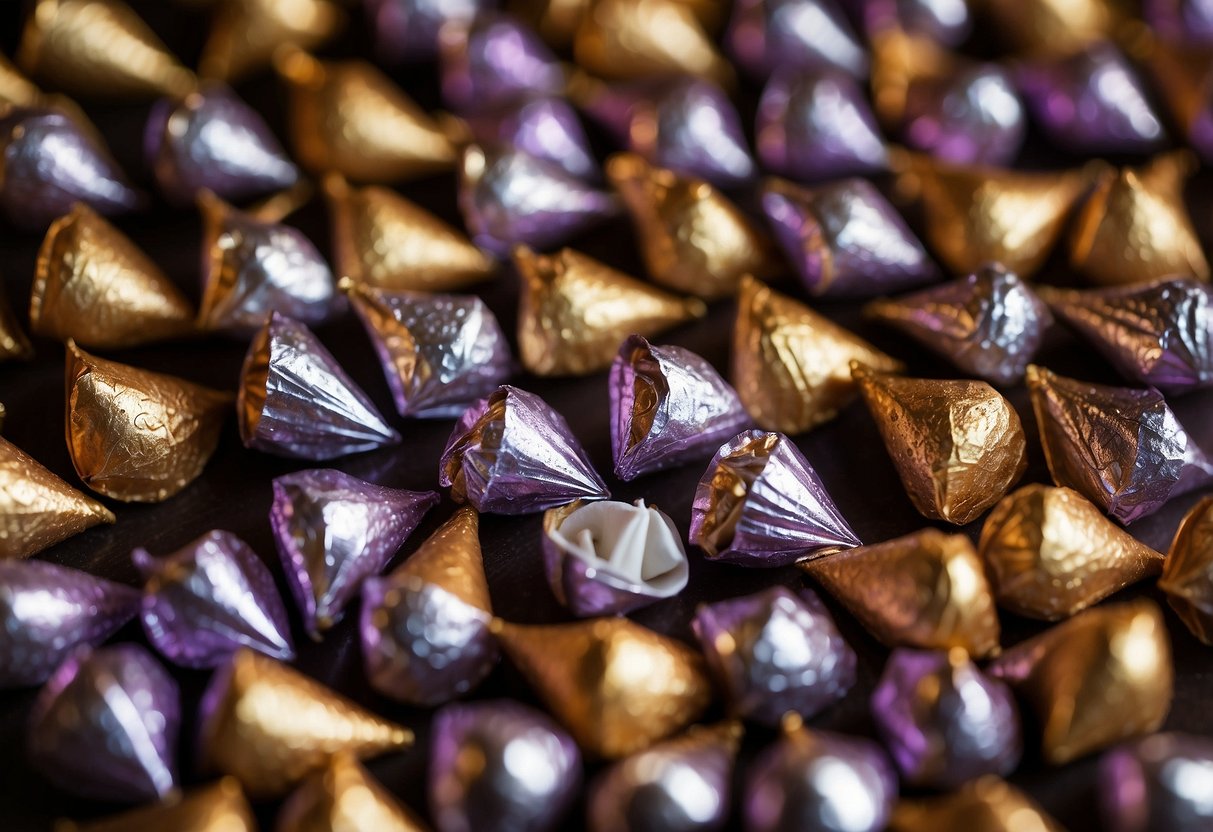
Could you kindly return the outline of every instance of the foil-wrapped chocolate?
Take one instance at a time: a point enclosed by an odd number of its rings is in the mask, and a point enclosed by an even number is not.
[[[548,581],[557,600],[579,618],[625,613],[662,599],[675,596],[685,588],[688,580],[688,561],[678,530],[666,514],[638,499],[635,504],[608,501],[584,502],[580,500],[545,512],[542,545],[544,565]]]
[[[440,463],[439,484],[450,489],[452,498],[459,503],[467,502],[484,513],[523,514],[545,510],[579,499],[595,500],[608,498],[610,493],[562,416],[535,394],[504,384],[490,395],[467,408],[447,441]]]
[[[363,759],[405,748],[413,743],[413,732],[375,715],[286,665],[250,650],[242,650],[213,674],[201,701],[200,758],[204,767],[235,776],[253,797],[280,797],[294,784],[326,766],[333,755],[345,751]]]
[[[982,561],[969,538],[962,534],[948,535],[930,527],[921,531],[878,544],[854,548],[802,564],[802,568],[853,614],[878,641],[889,647],[910,647],[934,650],[961,648],[976,659],[998,654],[1000,627],[993,596]]]
[[[1064,828],[1023,792],[994,775],[989,775],[968,783],[949,795],[924,799],[903,799],[898,803],[888,826],[889,832],[937,832],[944,829],[962,829],[968,832],[1065,832]]]
[[[857,656],[843,638],[820,599],[810,589],[795,594],[780,585],[757,593],[699,606],[691,623],[719,687],[723,690],[731,716],[776,726],[788,711],[808,718],[841,700],[855,683]]]
[[[299,173],[260,114],[223,84],[207,84],[183,97],[160,99],[152,109],[144,131],[143,144],[144,155],[162,193],[171,200],[182,205],[191,204],[201,190],[209,190],[225,200],[242,200],[290,187],[298,181]]]
[[[256,820],[239,784],[234,778],[224,778],[212,784],[194,789],[184,795],[174,793],[158,803],[94,821],[79,823],[60,820],[55,827],[63,832],[187,832],[257,832]]]
[[[333,232],[333,259],[339,274],[361,284],[392,291],[453,291],[486,279],[492,275],[495,264],[460,232],[421,207],[386,188],[371,186],[360,188],[351,186],[339,174],[331,174],[323,180]]]
[[[433,707],[470,691],[490,673],[499,655],[490,627],[492,609],[478,535],[478,514],[469,507],[462,507],[387,578],[371,578],[363,585],[360,624],[362,650],[368,679],[374,688],[388,697],[416,706]]]
[[[0,113],[0,157],[5,171],[0,185],[0,210],[11,224],[27,230],[41,230],[58,217],[69,212],[76,202],[85,203],[97,212],[110,215],[126,213],[142,205],[145,197],[134,189],[95,133],[80,126],[77,121],[61,110],[13,106]]]
[[[524,97],[496,108],[465,113],[462,117],[472,140],[483,147],[492,149],[511,148],[543,161],[555,164],[573,177],[587,181],[595,181],[600,178],[600,170],[575,109],[566,99],[554,96]]]
[[[1018,764],[1022,750],[1019,714],[1012,694],[1004,682],[984,676],[962,648],[946,651],[918,651],[902,649],[894,650],[872,695],[871,710],[875,726],[905,782],[916,786],[952,790],[984,775],[1009,775]]]
[[[178,289],[133,242],[86,205],[77,202],[69,213],[53,221],[39,250],[30,300],[30,328],[34,334],[64,340],[73,339],[90,348],[111,349],[125,348],[190,334],[194,329],[194,310]]]
[[[334,0],[240,0],[220,4],[214,17],[212,27],[200,60],[201,73],[206,77],[232,82],[267,66],[284,48],[312,49],[326,43],[344,27],[346,16],[341,3]]]
[[[169,555],[157,558],[141,547],[132,551],[132,560],[145,581],[141,617],[149,641],[166,657],[183,667],[210,668],[226,663],[240,648],[250,648],[287,662],[295,656],[285,609],[268,568],[246,543],[230,532],[216,530],[207,533]]]
[[[66,388],[66,440],[75,470],[86,486],[103,495],[126,502],[161,502],[181,491],[199,476],[215,449],[233,396],[171,376],[152,372],[91,356],[69,340],[67,347]]]
[[[34,107],[50,103],[51,96],[45,94],[11,62],[8,56],[0,57],[0,103],[21,107]],[[70,101],[70,99],[59,97],[64,101]]]
[[[699,482],[692,506],[689,541],[702,549],[708,558],[755,567],[776,567],[829,555],[862,544],[836,506],[818,475],[793,442],[782,434],[750,430],[738,434],[719,448]]]
[[[1183,183],[1196,164],[1190,153],[1182,151],[1156,157],[1144,167],[1102,171],[1092,193],[1077,214],[1069,241],[1070,264],[1093,283],[1113,286],[1151,282],[1159,278],[1192,276],[1205,282],[1210,278],[1210,268],[1183,199]]]
[[[1134,56],[1143,63],[1154,85],[1161,95],[1182,138],[1206,161],[1213,159],[1213,116],[1207,91],[1213,72],[1213,45],[1189,39],[1190,31],[1182,35],[1160,38],[1138,36]]]
[[[440,49],[440,32],[445,25],[462,26],[469,24],[480,14],[486,12],[497,4],[488,0],[364,0],[364,5],[375,41],[378,57],[388,61],[423,61],[438,56]]]
[[[883,353],[863,339],[788,296],[778,293],[754,278],[745,277],[737,299],[738,311],[732,335],[732,380],[747,411],[761,427],[793,434],[802,433],[834,418],[858,393],[851,376],[850,361],[857,361],[877,370],[897,372],[903,369],[901,362]]]
[[[1062,55],[1071,54],[1091,43],[1111,38],[1120,24],[1128,23],[1126,16],[1127,10],[1108,0],[1028,0],[1024,3],[1010,0],[990,0],[985,9],[993,26],[1006,46],[1021,53],[1044,55]]]
[[[520,356],[525,369],[537,375],[586,375],[609,367],[618,352],[620,343],[631,335],[652,336],[706,313],[706,306],[697,299],[685,299],[649,285],[567,247],[552,255],[539,254],[524,246],[515,247],[512,260],[522,282],[519,298],[518,337]]]
[[[620,346],[610,370],[610,431],[615,474],[626,482],[645,474],[688,463],[717,449],[721,443],[749,425],[750,419],[735,391],[706,360],[686,349],[676,346],[655,346],[639,335],[631,335]]]
[[[755,132],[756,151],[764,167],[780,175],[800,180],[819,180],[878,173],[887,168],[888,158],[884,142],[864,92],[854,80],[843,73],[831,70],[803,72],[785,70],[774,75],[764,88],[757,109]]]
[[[109,509],[68,484],[7,440],[0,438],[0,560],[28,557],[98,524],[115,522],[115,517]]]
[[[433,724],[428,773],[428,791],[431,814],[440,832],[510,832],[514,830],[553,831],[569,810],[581,782],[581,755],[570,737],[543,713],[510,700],[491,701],[450,705],[438,712]]]
[[[873,33],[896,27],[912,34],[925,36],[945,46],[957,47],[968,37],[973,27],[973,14],[970,0],[862,0],[858,3],[865,30]]]
[[[515,13],[532,25],[548,43],[557,48],[565,48],[570,46],[579,27],[593,4],[592,0],[512,0],[507,5]],[[717,0],[673,0],[679,5],[686,7],[707,33],[715,34],[721,26],[727,8]]]
[[[831,0],[740,0],[735,5],[725,38],[730,54],[754,77],[765,77],[780,69],[839,70],[858,79],[866,78],[869,68],[868,56],[841,9]]]
[[[863,178],[849,178],[817,186],[811,190],[783,180],[768,180],[762,190],[762,207],[775,240],[812,296],[850,297],[899,292],[938,279],[939,272],[907,225],[876,187]]]
[[[606,164],[606,176],[619,193],[629,213],[647,271],[654,282],[710,301],[733,295],[746,274],[765,278],[781,271],[771,240],[734,204],[708,182],[697,178],[680,176],[667,169],[652,166],[637,154],[623,153],[611,157]]]
[[[32,345],[17,320],[5,294],[0,292],[0,363],[11,360],[27,360],[33,357],[34,353]]]
[[[563,723],[583,750],[596,757],[614,759],[638,752],[690,725],[704,712],[711,700],[711,686],[700,655],[687,645],[643,627],[625,618],[617,617],[554,625],[516,625],[498,621],[494,624],[503,650],[559,721]]]
[[[1101,760],[1099,768],[1099,790],[1101,817],[1105,828],[1113,832],[1149,832],[1154,829],[1172,832],[1198,832],[1213,825],[1213,807],[1205,797],[1203,786],[1213,768],[1213,744],[1207,737],[1176,733],[1163,733],[1137,740],[1107,752]]]
[[[1170,707],[1173,689],[1173,671],[1170,643],[1161,611],[1152,601],[1141,599],[1132,602],[1100,606],[1086,611],[1006,651],[991,664],[987,672],[1008,682],[1035,712],[1041,731],[1041,753],[1047,762],[1057,766],[1130,737],[1154,732],[1161,726]]]
[[[963,380],[910,378],[878,372],[853,362],[852,373],[908,495],[917,510],[925,517],[962,526],[980,517],[1009,491],[1027,469],[1027,444],[1020,419],[1012,404],[985,382]]]
[[[442,96],[447,105],[460,112],[496,108],[526,96],[558,96],[564,91],[565,73],[560,63],[534,31],[508,15],[486,13],[465,21],[457,21],[443,28],[439,34]]]
[[[94,650],[82,646],[61,664],[38,694],[29,721],[29,759],[33,767],[62,790],[82,797],[119,802],[143,802],[166,798],[178,783],[175,760],[180,719],[180,702],[177,684],[147,650],[135,644],[123,644]]]
[[[1035,355],[1052,320],[1047,307],[1030,286],[1017,275],[996,264],[989,264],[961,279],[899,297],[874,300],[864,308],[865,317],[898,329],[949,361],[964,373],[970,373],[999,386],[1009,386],[1021,380],[1028,365]]]
[[[1046,459],[1055,484],[1075,489],[1122,523],[1129,523],[1154,512],[1176,496],[1213,482],[1213,460],[1194,443],[1158,390],[1117,387],[1073,380],[1034,365],[1028,367],[1027,382]]]
[[[325,769],[312,774],[287,798],[279,811],[275,827],[276,832],[351,832],[358,830],[374,830],[378,832],[427,832],[428,828],[425,823],[401,803],[382,785],[373,778],[351,753],[343,752],[333,756]]]
[[[41,684],[80,645],[95,646],[104,641],[134,617],[139,605],[139,594],[131,588],[96,577],[85,572],[40,561],[0,560],[0,660],[0,689]]]
[[[323,460],[374,449],[401,441],[398,433],[388,425],[366,395],[304,324],[273,311],[259,333],[254,338],[245,359],[237,405],[241,437],[246,447],[292,458]]]
[[[1142,5],[1142,16],[1146,23],[1160,36],[1168,40],[1185,40],[1192,45],[1213,43],[1213,11],[1204,3],[1191,0],[1146,0]]]
[[[490,309],[475,295],[454,295],[384,290],[343,281],[342,285],[376,349],[399,414],[420,418],[445,418],[459,415],[474,401],[492,392],[513,373],[514,365],[504,333]]]
[[[1171,607],[1193,634],[1204,643],[1213,645],[1213,497],[1206,497],[1199,502],[1184,516],[1169,549],[1157,586],[1165,593]]]

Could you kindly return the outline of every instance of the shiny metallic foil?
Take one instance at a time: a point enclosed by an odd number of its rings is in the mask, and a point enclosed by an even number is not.
[[[127,502],[160,502],[178,493],[198,477],[217,446],[219,434],[232,400],[231,395],[169,376],[94,357],[69,342],[67,352],[67,444],[76,472],[89,488],[111,498]]]
[[[535,32],[512,17],[490,13],[466,21],[460,21],[444,28],[439,34],[442,96],[445,104],[460,112],[499,108],[526,96],[561,96],[565,85],[565,70]]]
[[[512,0],[507,5],[510,13],[521,18],[537,30],[548,43],[555,47],[562,48],[570,45],[578,27],[592,4],[592,0]],[[721,26],[726,9],[718,0],[673,0],[689,9],[707,33],[715,34]]]
[[[377,54],[383,60],[393,63],[425,61],[438,56],[440,31],[444,25],[462,26],[470,23],[479,15],[490,10],[498,4],[489,0],[365,0],[364,4],[367,18],[374,37]]]
[[[286,800],[279,811],[275,827],[276,832],[354,832],[358,829],[379,832],[427,832],[428,827],[367,772],[352,754],[343,752],[333,756],[326,768],[309,776]]]
[[[912,34],[924,35],[946,46],[959,47],[972,31],[974,14],[970,0],[864,0],[860,5],[865,28],[870,32],[878,32],[891,26],[896,26]]]
[[[232,82],[268,65],[282,47],[311,49],[324,44],[343,29],[347,16],[339,3],[332,0],[241,0],[222,4],[215,15],[210,35],[204,47],[200,62],[202,76]]]
[[[33,357],[34,352],[32,345],[21,328],[4,294],[0,294],[0,363],[10,360],[27,360]]]
[[[780,69],[815,70],[830,69],[843,72],[858,79],[866,78],[869,68],[868,55],[848,22],[846,14],[831,0],[740,0],[735,4],[725,37],[729,52],[753,77],[763,78]]]
[[[1172,608],[1192,633],[1204,643],[1213,645],[1213,497],[1205,497],[1184,516],[1171,545],[1157,586],[1165,593]]]
[[[736,80],[732,67],[718,52],[697,18],[685,2],[674,0],[599,0],[588,7],[577,28],[573,43],[574,57],[580,66],[601,77],[622,80],[682,74],[702,76],[730,86]]]
[[[1128,743],[1105,754],[1100,763],[1098,786],[1103,827],[1111,832],[1149,832],[1154,829],[1172,832],[1199,832],[1213,824],[1213,807],[1204,799],[1205,791],[1190,784],[1202,782],[1213,765],[1213,746],[1208,737],[1182,733],[1162,733]]]
[[[224,778],[212,784],[197,788],[185,794],[173,794],[162,802],[95,821],[79,823],[59,821],[56,828],[62,832],[185,832],[256,832],[257,827],[253,812],[235,778]]]
[[[1138,35],[1133,56],[1143,63],[1156,89],[1160,92],[1175,123],[1188,143],[1206,161],[1213,159],[1213,113],[1210,109],[1207,88],[1213,75],[1213,49],[1210,44],[1190,39],[1190,29],[1183,36],[1159,38]]]
[[[1115,34],[1117,25],[1125,22],[1125,14],[1115,3],[1108,0],[1028,0],[1022,3],[1011,0],[989,0],[988,11],[1003,41],[1023,53],[1032,54],[1059,55],[1071,54],[1092,42],[1107,39]]]
[[[527,96],[492,110],[477,109],[463,114],[462,120],[472,140],[481,146],[496,148],[513,148],[537,159],[555,164],[571,175],[587,181],[596,181],[602,175],[576,110],[567,99],[553,95],[542,97]]]
[[[888,828],[889,832],[938,832],[942,830],[964,830],[968,832],[1065,832],[1064,828],[1023,792],[994,775],[989,775],[968,784],[950,795],[924,799],[909,799],[901,801],[894,812]]]

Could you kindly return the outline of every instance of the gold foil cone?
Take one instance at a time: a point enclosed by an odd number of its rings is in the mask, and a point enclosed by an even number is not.
[[[1116,6],[1117,0],[1019,0],[984,0],[984,6],[989,10],[1001,38],[1010,41],[1020,52],[1035,55],[1067,56],[1094,42],[1112,37],[1126,16]]]
[[[422,544],[415,553],[393,572],[393,576],[412,576],[422,584],[438,586],[466,604],[491,614],[491,602],[478,535],[479,516],[475,509],[464,505]]]
[[[958,61],[927,35],[908,33],[895,26],[876,31],[872,37],[872,62],[871,83],[874,108],[881,121],[892,130],[899,127],[904,116],[911,87],[917,83],[948,80],[958,70]]]
[[[60,821],[55,828],[55,832],[257,832],[257,825],[251,809],[237,781],[232,778],[223,778],[217,782],[194,790],[184,796],[177,794],[162,803],[137,809],[98,821],[79,824],[69,821]]]
[[[0,290],[0,362],[13,359],[26,360],[33,357],[34,353],[32,346],[19,324],[3,292]]]
[[[200,72],[205,77],[231,82],[268,65],[278,49],[288,46],[311,50],[335,36],[345,26],[346,14],[339,4],[326,0],[226,0],[219,7],[200,62]]]
[[[445,292],[461,289],[491,277],[495,268],[494,261],[480,250],[462,233],[419,206],[388,189],[376,186],[352,187],[338,173],[325,177],[324,186],[332,225],[334,257],[337,273],[360,283],[387,290]]]
[[[977,660],[998,653],[1000,628],[992,593],[986,579],[982,563],[967,535],[948,535],[930,528],[882,543],[851,549],[798,565],[843,604],[881,643],[889,647],[912,647],[935,650],[962,648]]]
[[[78,475],[89,488],[117,500],[132,502],[160,502],[178,493],[199,476],[214,450],[234,396],[167,375],[152,372],[91,356],[69,341],[67,347],[66,399],[67,403],[66,433],[68,449]]]
[[[839,326],[790,297],[777,293],[756,279],[748,277],[742,280],[732,346],[732,381],[748,412],[762,428],[796,435],[830,420],[856,396],[857,388],[851,376],[850,362],[857,361],[876,370],[898,372],[903,365],[851,332]]]
[[[504,651],[585,751],[594,755],[613,759],[640,751],[690,725],[703,713],[711,700],[711,687],[700,655],[682,643],[656,633],[625,618],[603,618],[569,624],[530,626],[515,625],[495,620],[494,625]]]
[[[631,333],[652,337],[680,323],[706,315],[706,306],[699,299],[685,299],[648,285],[570,248],[551,255],[539,254],[522,245],[513,250],[513,261],[522,281],[519,303],[518,340],[522,363],[529,372],[544,376],[589,374],[609,367],[620,345]]]
[[[9,104],[25,107],[31,107],[40,106],[43,102],[43,95],[39,88],[21,73],[16,66],[9,61],[7,57],[0,55],[0,103]]]
[[[577,31],[595,0],[515,0],[509,4],[509,11],[536,30],[549,44],[562,49],[571,45]],[[673,0],[676,4],[686,6],[695,16],[706,32],[715,32],[723,21],[727,8],[720,0]]]
[[[1091,502],[1072,489],[1033,484],[1024,487],[1005,497],[986,519],[978,546],[987,567],[999,604],[1014,613],[1033,618],[1054,621],[1070,616],[1127,586],[1162,571],[1163,556],[1138,541],[1103,515]]]
[[[32,75],[53,86],[77,95],[129,99],[145,99],[165,95],[184,95],[196,85],[196,76],[179,62],[133,10],[119,0],[38,0],[26,23],[18,53],[18,62]]]
[[[204,765],[237,777],[252,796],[269,797],[281,795],[293,784],[326,766],[333,755],[345,751],[363,759],[410,746],[414,739],[411,731],[376,716],[287,665],[244,648],[214,675],[202,705],[201,751]]]
[[[302,164],[316,174],[334,171],[357,181],[390,182],[451,169],[457,160],[457,150],[442,128],[384,74],[364,61],[321,62],[301,50],[286,50],[276,58],[279,73],[289,86],[289,125],[295,150]]]
[[[777,275],[782,268],[768,236],[711,184],[701,179],[681,176],[669,170],[653,166],[636,154],[620,153],[607,160],[606,175],[623,200],[630,214],[647,271],[654,281],[674,290],[711,300],[735,294],[743,275],[750,274],[763,278]]]
[[[66,341],[72,339],[91,348],[120,349],[185,335],[194,331],[194,312],[187,300],[152,261],[124,234],[83,203],[76,203],[71,212],[52,223],[39,250],[30,301],[30,327],[35,334]]]
[[[994,775],[987,775],[968,783],[952,794],[933,798],[901,800],[897,805],[888,828],[889,832],[940,832],[944,830],[962,830],[966,832],[1065,832],[1064,828],[1023,792]]]
[[[1186,514],[1177,531],[1165,561],[1158,586],[1166,594],[1169,604],[1193,634],[1204,643],[1213,645],[1213,497],[1205,497]]]
[[[1167,276],[1193,276],[1201,280],[1209,280],[1209,267],[1183,200],[1183,182],[1196,163],[1190,152],[1183,151],[1158,156],[1143,167],[1102,171],[1093,192],[1079,212],[1070,239],[1070,258],[1072,266],[1095,284],[1113,286],[1150,282]]]
[[[342,752],[333,756],[327,768],[308,777],[286,801],[280,811],[274,829],[278,832],[426,832],[428,827],[399,802],[361,766],[352,754]]]
[[[115,517],[106,507],[72,487],[8,441],[0,437],[0,559],[28,557],[100,523],[115,523]]]
[[[1027,465],[1026,440],[1018,414],[1004,397],[986,382],[908,378],[876,371],[854,362],[851,371],[910,498],[922,515],[960,525],[973,521],[993,505],[1022,477]]]
[[[1006,651],[990,668],[988,672],[1009,682],[1033,709],[1042,728],[1041,752],[1048,762],[1059,765],[1134,736],[1158,731],[1168,713],[1173,691],[1173,670],[1170,645],[1161,611],[1154,602],[1145,599],[1090,609]]]
[[[1159,39],[1147,34],[1138,39],[1133,55],[1148,71],[1179,127],[1188,135],[1195,129],[1211,93],[1210,87],[1213,83],[1213,47],[1196,41],[1190,43]]]

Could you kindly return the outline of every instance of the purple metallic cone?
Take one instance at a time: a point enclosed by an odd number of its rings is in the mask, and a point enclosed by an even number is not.
[[[887,758],[878,745],[870,740],[825,732],[800,729],[793,731],[763,752],[751,766],[746,783],[743,809],[746,832],[877,832],[884,829],[897,795],[897,779]]]
[[[494,0],[363,0],[375,40],[377,53],[382,59],[394,62],[428,60],[438,55],[440,30],[447,23],[467,24],[480,13],[496,5]]]
[[[497,108],[472,112],[464,116],[474,140],[483,146],[493,148],[513,148],[537,159],[555,164],[572,176],[589,181],[600,179],[600,171],[591,151],[588,139],[572,105],[563,99],[555,97],[535,97],[518,100]]]
[[[818,180],[880,172],[887,168],[889,155],[864,92],[852,78],[838,71],[825,70],[812,72],[782,71],[775,74],[763,90],[756,117],[756,150],[763,165],[773,172],[796,179]]]
[[[989,773],[1005,777],[1017,767],[1022,751],[1019,715],[1013,695],[1004,682],[985,676],[959,647],[950,652],[897,649],[891,655],[871,699],[872,718],[904,781],[912,785],[951,790]]]
[[[613,195],[595,189],[553,164],[518,150],[486,151],[472,145],[464,152],[459,183],[459,203],[465,222],[477,245],[501,256],[507,255],[515,245],[521,244],[541,250],[558,245],[580,231],[618,212],[618,201]]]
[[[477,296],[385,291],[363,285],[349,288],[352,303],[375,347],[399,414],[420,418],[446,418],[461,415],[470,404],[492,392],[513,373],[514,365],[505,336],[491,310]]]
[[[401,437],[384,420],[365,393],[353,381],[311,331],[295,320],[274,312],[252,343],[245,359],[237,405],[242,440],[247,447],[287,457],[322,460],[370,450],[399,442]]]
[[[428,784],[431,815],[439,832],[542,832],[555,828],[570,806],[581,782],[581,760],[579,751],[570,736],[543,713],[511,701],[499,700],[444,707],[435,717],[431,737]],[[467,760],[476,760],[476,766],[466,765]]]
[[[444,28],[440,36],[443,99],[448,106],[459,111],[479,110],[501,106],[523,97],[561,95],[565,82],[564,71],[560,63],[535,32],[509,15],[481,14],[467,23],[455,23]]]
[[[926,79],[910,84],[901,121],[901,132],[907,144],[948,162],[963,164],[1006,165],[1014,160],[1023,142],[1026,128],[1025,113],[1008,72],[995,63],[977,63],[964,66],[944,79]]]
[[[380,573],[439,497],[436,493],[401,490],[371,484],[333,469],[312,469],[289,474],[273,479],[274,500],[270,512],[270,522],[289,585],[308,631],[315,639],[339,619],[365,579]]]
[[[1213,43],[1213,5],[1206,0],[1143,0],[1141,11],[1144,21],[1160,35],[1171,41],[1182,41],[1205,44]]]
[[[85,572],[40,561],[0,560],[0,689],[37,685],[45,681],[66,657],[79,645],[95,646],[105,640],[134,617],[139,605],[139,593],[134,589],[95,577]]]
[[[762,206],[775,239],[812,296],[853,297],[895,292],[938,279],[938,269],[895,209],[869,181],[856,178],[821,185],[810,190],[782,180],[770,180],[763,189]]]
[[[1210,772],[1213,768],[1213,742],[1206,737],[1167,732],[1146,737],[1107,752],[1100,761],[1099,776],[1100,804],[1104,828],[1112,832],[1153,832],[1158,829],[1170,832],[1204,832],[1213,827],[1213,807],[1208,798]]]
[[[75,795],[108,801],[143,802],[165,798],[177,785],[175,758],[180,717],[179,691],[173,679],[146,649],[134,644],[122,644],[93,651],[82,646],[63,663],[39,693],[30,717],[29,750],[31,764],[58,787]]]
[[[842,637],[820,599],[809,589],[797,595],[783,587],[774,587],[754,594],[699,606],[691,625],[734,716],[776,726],[789,710],[807,719],[843,698],[856,681],[856,655]]]
[[[1046,305],[1021,278],[997,265],[990,265],[967,277],[894,299],[879,299],[864,308],[867,317],[895,327],[952,363],[960,370],[998,385],[1007,386],[1019,382],[1038,349],[1052,320]]]
[[[865,29],[869,32],[877,32],[894,27],[910,33],[923,35],[940,44],[955,47],[960,45],[970,33],[973,23],[969,0],[852,0],[860,7]]]
[[[149,641],[168,659],[185,667],[210,668],[224,663],[243,646],[285,661],[295,658],[285,609],[269,570],[252,549],[232,533],[218,530],[205,534],[168,556],[155,557],[141,547],[132,551],[132,560],[146,582],[141,617]]]
[[[777,69],[812,69],[835,68],[857,78],[866,78],[869,68],[868,58],[841,10],[830,0],[736,0],[725,39],[730,53],[754,77],[765,78]]]
[[[42,230],[55,219],[69,212],[76,202],[84,202],[100,214],[111,215],[132,211],[142,203],[143,197],[132,188],[117,164],[92,134],[83,130],[66,114],[57,110],[14,107],[0,115],[0,165],[4,173],[0,180],[0,209],[11,223],[24,229]]]
[[[207,84],[182,99],[161,99],[152,108],[144,133],[144,153],[159,187],[168,199],[182,205],[191,204],[200,190],[207,189],[226,200],[239,201],[292,186],[299,179],[299,172],[260,115],[224,85]]]
[[[684,464],[713,452],[724,441],[752,423],[734,390],[706,360],[684,348],[676,346],[654,346],[637,334],[625,340],[611,366],[609,383],[612,450],[615,474],[626,482],[645,474]]]
[[[482,513],[525,514],[559,506],[580,498],[592,500],[609,498],[609,492],[562,416],[535,394],[504,384],[493,393],[467,409],[453,431],[440,460],[439,483],[450,490],[456,502],[468,502]]]
[[[785,435],[754,430],[742,432],[719,448],[700,481],[693,501],[689,541],[703,549],[709,558],[754,567],[778,567],[862,545],[836,507],[822,482],[798,448]]]
[[[1115,47],[1107,43],[1097,43],[1075,54],[1060,58],[1045,58],[1024,63],[1016,72],[1017,83],[1033,116],[1054,143],[1074,152],[1091,153],[1147,153],[1158,149],[1166,142],[1166,133],[1134,69]]]

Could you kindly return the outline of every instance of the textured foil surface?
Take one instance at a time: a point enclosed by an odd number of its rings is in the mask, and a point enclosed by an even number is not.
[[[510,16],[488,13],[447,26],[439,35],[442,98],[447,105],[461,112],[499,107],[524,97],[561,95],[565,85],[565,71],[558,60],[533,30]]]
[[[427,832],[428,827],[368,773],[352,754],[343,752],[333,756],[326,769],[311,775],[288,797],[279,811],[275,828],[277,832],[341,832],[359,830],[374,830],[378,832]]]
[[[1176,733],[1162,733],[1131,742],[1104,754],[1099,766],[1099,795],[1102,821],[1110,832],[1148,832],[1155,829],[1176,832],[1195,832],[1213,823],[1213,808],[1203,798],[1203,792],[1188,785],[1203,781],[1213,763],[1213,745],[1207,737]]]
[[[909,799],[900,801],[894,812],[888,828],[890,832],[937,832],[942,829],[963,829],[969,832],[1064,832],[1064,828],[1023,792],[994,775],[989,775],[966,785],[949,795],[925,799]]]
[[[1206,644],[1213,644],[1213,497],[1206,497],[1196,504],[1183,518],[1166,557],[1158,586],[1165,594],[1171,607],[1194,635]]]
[[[573,38],[573,54],[578,65],[603,78],[625,80],[657,76],[686,75],[702,76],[729,85],[735,80],[733,68],[718,52],[688,3],[674,0],[601,0],[590,5],[581,19]]]
[[[253,812],[238,783],[234,778],[223,778],[211,785],[199,787],[184,795],[172,794],[161,802],[98,820],[79,824],[61,819],[56,826],[64,832],[200,832],[256,832],[257,827]]]
[[[339,3],[332,0],[242,0],[238,3],[224,4],[216,13],[199,63],[204,77],[232,82],[265,67],[285,48],[311,49],[322,45],[344,28],[346,14]]]
[[[845,14],[830,0],[740,0],[734,7],[725,38],[730,54],[749,73],[761,79],[782,68],[817,70],[831,68],[860,79],[867,78],[869,64],[867,53],[852,29]],[[801,22],[813,20],[811,27]]]

